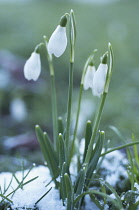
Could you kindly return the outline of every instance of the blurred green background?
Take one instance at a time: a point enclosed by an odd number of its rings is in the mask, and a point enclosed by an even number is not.
[[[0,134],[2,140],[4,136],[12,136],[34,131],[35,124],[40,124],[47,130],[50,136],[52,135],[51,106],[50,99],[51,95],[50,91],[49,72],[48,65],[44,55],[46,53],[42,51],[42,71],[41,76],[37,82],[29,82],[24,80],[23,73],[23,66],[26,60],[27,60],[37,44],[43,41],[43,34],[49,38],[59,22],[60,17],[66,12],[70,12],[70,8],[74,10],[77,24],[77,35],[74,76],[74,90],[73,97],[74,101],[73,108],[73,121],[75,114],[77,97],[83,66],[87,58],[94,49],[98,49],[95,59],[95,65],[99,66],[100,57],[107,49],[108,42],[112,43],[114,54],[114,66],[113,75],[107,100],[105,106],[101,124],[101,129],[106,130],[106,137],[111,138],[114,145],[120,143],[110,130],[108,125],[114,125],[122,132],[126,139],[130,139],[133,132],[138,139],[139,131],[139,58],[139,0],[132,0],[111,1],[111,3],[97,3],[89,2],[83,3],[82,0],[74,1],[32,0],[33,1],[12,2],[8,3],[0,2],[0,51],[1,49],[0,60],[1,72],[4,72],[5,67],[10,73],[10,78],[7,83],[0,88],[1,127]],[[55,64],[56,82],[58,101],[58,113],[65,118],[68,87],[69,46],[69,44],[66,53],[59,58],[54,59]],[[98,102],[97,98],[93,97],[91,91],[86,91],[83,96],[84,100],[82,110],[82,116],[85,116],[85,121],[89,119],[93,119],[93,114]],[[26,109],[26,117],[21,120],[13,119],[11,115],[11,103],[16,98],[20,99],[25,103]],[[15,56],[13,60],[9,61],[6,52],[4,55],[5,62],[3,65],[3,49]],[[84,132],[83,124],[81,124],[80,131]],[[0,83],[5,80],[0,76]],[[5,65],[9,62],[8,67]]]

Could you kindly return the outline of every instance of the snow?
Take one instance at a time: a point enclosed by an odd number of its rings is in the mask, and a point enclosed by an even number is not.
[[[86,210],[99,210],[99,209],[95,204],[91,202],[90,197],[91,196],[87,195],[85,197],[85,206]]]
[[[34,178],[39,177],[29,183],[23,186],[23,189],[18,189],[12,197],[12,195],[7,198],[11,199],[13,201],[12,208],[13,210],[27,208],[34,208],[37,201],[52,187],[52,188],[49,193],[44,196],[37,204],[36,206],[41,210],[56,210],[54,209],[61,210],[67,210],[65,209],[67,208],[62,205],[62,200],[60,200],[59,196],[59,192],[58,190],[54,188],[54,183],[52,182],[46,187],[45,187],[51,180],[51,178],[49,170],[46,166],[41,166],[35,167],[34,165],[34,167],[27,176],[24,181],[25,182]],[[127,164],[127,160],[125,156],[126,155],[119,151],[114,151],[114,152],[107,154],[104,159],[102,163],[101,169],[102,171],[102,176],[104,176],[106,181],[113,186],[115,186],[118,181],[119,183],[120,177],[121,175],[125,177],[126,178],[127,176],[126,169],[123,164]],[[3,193],[5,182],[7,187],[12,177],[12,173],[6,172],[0,174],[0,183],[2,191]],[[85,208],[87,210],[92,210],[90,209],[98,210],[94,203],[92,203],[88,195],[87,197],[86,195],[85,200],[86,205]],[[11,185],[6,194],[7,195],[15,189],[17,188],[18,184],[15,178],[13,178]],[[15,173],[15,175],[20,182],[22,181],[23,175],[22,171],[19,171]],[[72,167],[70,168],[71,174],[73,173],[75,176],[75,165],[76,159],[74,159],[72,163]],[[24,176],[28,173],[28,169],[24,171]],[[136,186],[137,190],[139,189],[139,185],[135,183],[135,188]],[[82,149],[80,150],[81,154],[84,146],[82,140]],[[72,181],[75,179],[74,175],[73,177],[72,175]],[[114,195],[112,194],[109,196],[113,197]],[[1,196],[0,198],[0,202],[2,200]],[[104,208],[107,209],[107,207]]]
[[[60,210],[64,210],[67,208],[63,207],[62,202],[59,198],[59,192],[58,190],[54,188],[54,184],[53,182],[47,187],[45,187],[47,184],[51,179],[49,171],[47,167],[43,166],[38,166],[40,167],[34,167],[29,174],[25,180],[25,182],[37,176],[39,176],[38,178],[24,186],[23,189],[18,189],[13,196],[14,197],[10,196],[7,198],[9,198],[13,201],[12,208],[14,209],[18,208],[19,210],[23,208],[23,207],[28,208],[33,208],[35,204],[39,199],[41,197],[52,187],[51,191],[37,204],[40,210],[45,210],[47,206],[47,210],[53,210],[55,209]],[[5,173],[1,173],[0,176],[0,182],[2,190],[3,190],[5,181],[7,187],[12,177],[12,174],[8,172]],[[17,182],[14,178],[11,185],[6,194],[7,195],[11,192],[18,186]],[[17,178],[21,181],[22,179],[22,172],[16,172],[15,174]],[[25,174],[25,176],[28,171],[27,169],[24,173]]]
[[[126,157],[125,153],[122,152],[118,150],[117,150],[115,151],[114,151],[105,155],[105,157],[100,167],[102,172],[102,175],[104,175],[105,179],[111,186],[115,187],[117,182],[119,181],[120,177],[121,176],[122,176],[126,179],[128,176],[126,171],[126,167],[125,167],[128,163],[128,161]],[[81,159],[82,161],[82,156],[84,152],[85,143],[85,139],[83,138],[80,143],[80,144],[79,150]],[[105,152],[103,148],[102,150],[102,153]],[[94,149],[95,145],[95,143],[93,146]],[[111,149],[110,147],[109,149]]]
[[[137,190],[138,192],[139,190],[139,186],[136,182],[134,185],[134,186]]]
[[[103,169],[106,170],[106,175],[105,179],[108,183],[114,187],[115,187],[116,184],[120,178],[120,176],[122,176],[126,178],[128,177],[126,170],[126,167],[125,166],[128,162],[127,158],[126,158],[124,153],[123,153],[118,150],[114,151],[106,155],[102,163],[101,167],[102,171]]]

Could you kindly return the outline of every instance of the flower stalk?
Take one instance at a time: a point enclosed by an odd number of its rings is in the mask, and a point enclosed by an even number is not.
[[[108,89],[112,73],[113,61],[113,54],[111,45],[109,42],[108,46],[109,50],[109,58],[110,56],[109,66],[107,74],[105,83],[103,93],[101,96],[100,103],[99,102],[98,112],[97,110],[94,124],[92,134],[90,141],[85,159],[84,164],[86,167],[87,169],[88,164],[89,164],[92,152],[92,150],[95,139],[98,129],[99,126],[102,113],[106,98],[108,91]]]
[[[67,159],[69,160],[69,152],[70,148],[68,147],[70,147],[69,143],[70,137],[70,132],[71,116],[72,99],[73,83],[73,78],[74,62],[74,56],[75,46],[76,34],[76,30],[75,19],[74,15],[73,10],[71,10],[69,20],[70,27],[69,32],[70,32],[69,37],[70,35],[70,50],[71,48],[70,53],[71,51],[70,55],[70,59],[69,74],[69,81],[68,98],[67,111],[67,115],[66,132],[65,137],[67,152],[67,157],[68,155]]]
[[[105,102],[105,101],[107,94],[108,93],[103,93],[103,95],[101,97],[100,102],[97,113],[96,114],[95,120],[93,128],[92,134],[88,148],[86,156],[84,163],[84,165],[87,165],[89,162],[91,157],[92,151],[93,146],[94,142],[98,129],[102,113]]]
[[[80,111],[81,104],[83,91],[84,83],[85,74],[87,70],[89,63],[93,60],[94,56],[97,51],[96,48],[91,55],[89,57],[86,62],[84,66],[81,80],[80,85],[79,95],[78,100],[77,112],[76,117],[75,126],[74,130],[72,143],[71,148],[70,159],[72,158],[74,150],[75,138],[76,140],[78,126]]]
[[[54,146],[57,151],[58,148],[58,121],[57,106],[56,88],[55,85],[55,76],[53,62],[52,55],[48,53],[48,51],[47,44],[48,44],[46,36],[43,36],[46,48],[47,56],[50,72],[51,89],[51,99],[52,109],[52,113],[53,129],[53,134],[54,142]]]

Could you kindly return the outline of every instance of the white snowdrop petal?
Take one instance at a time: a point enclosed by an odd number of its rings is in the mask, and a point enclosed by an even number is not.
[[[56,29],[51,36],[48,43],[48,53],[53,54],[57,57],[60,57],[64,52],[66,48],[67,44],[66,28],[65,27],[61,27],[59,24]]]
[[[40,54],[39,54],[35,52],[33,52],[30,57],[26,62],[24,68],[24,75],[27,80],[31,80],[31,79],[35,81],[37,80],[41,72],[41,65],[40,58]]]
[[[105,82],[106,78],[107,72],[108,67],[107,64],[103,64],[101,63],[98,68],[98,69],[94,75],[93,84],[93,94],[96,96],[101,97],[99,96],[103,93],[104,89]]]
[[[84,79],[84,89],[87,90],[89,88],[91,88],[92,90],[93,86],[93,79],[95,72],[96,71],[94,66],[91,66],[89,65],[86,72]]]

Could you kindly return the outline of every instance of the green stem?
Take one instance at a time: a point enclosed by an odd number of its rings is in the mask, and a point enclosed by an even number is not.
[[[87,166],[90,160],[92,153],[93,146],[97,131],[98,131],[99,124],[100,122],[101,116],[103,109],[105,101],[107,94],[108,93],[103,93],[103,95],[101,97],[100,106],[99,104],[98,110],[96,115],[94,124],[93,129],[92,135],[90,141],[90,143],[89,143],[87,152],[86,157],[84,163],[85,166]]]
[[[75,141],[77,133],[78,124],[79,120],[80,109],[82,97],[83,88],[83,84],[81,82],[80,86],[80,90],[79,94],[78,105],[76,119],[74,131],[72,143],[71,148],[70,161],[72,157],[73,156],[74,146]]]
[[[50,72],[51,88],[51,98],[52,108],[52,112],[53,128],[53,132],[54,144],[56,151],[58,148],[58,125],[57,118],[58,120],[57,109],[57,102],[56,95],[55,80],[54,68],[53,66],[52,59],[49,58],[48,60],[49,64]]]
[[[68,155],[69,153],[69,146],[70,130],[71,114],[72,97],[73,85],[73,62],[70,62],[69,73],[69,84],[68,97],[67,112],[67,117],[66,132],[65,138],[67,151]]]
[[[103,156],[112,152],[116,150],[123,149],[124,148],[138,144],[139,144],[139,141],[134,141],[136,142],[127,143],[129,144],[122,145],[118,147],[112,148],[114,149],[109,150],[106,152],[101,154],[101,156]]]
[[[55,80],[55,76],[53,62],[52,55],[48,53],[48,51],[47,47],[48,41],[46,36],[42,37],[44,38],[44,43],[46,47],[46,51],[49,67],[50,72],[51,88],[51,97],[52,109],[52,113],[53,129],[53,134],[54,144],[54,148],[55,148],[57,152],[58,150],[58,122],[57,107],[57,99],[56,95]]]

